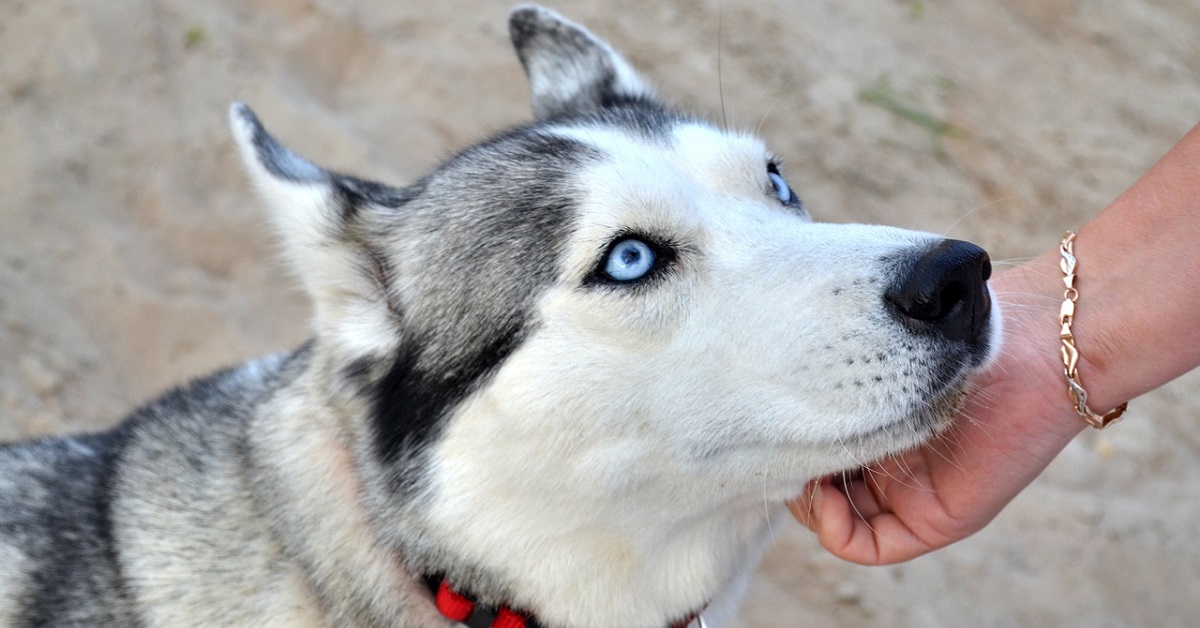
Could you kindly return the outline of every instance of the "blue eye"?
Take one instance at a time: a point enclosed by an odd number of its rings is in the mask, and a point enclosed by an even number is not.
[[[654,268],[656,260],[656,255],[653,249],[643,241],[635,239],[627,239],[619,242],[612,247],[605,262],[604,269],[605,273],[612,279],[619,282],[627,282],[642,278]]]
[[[790,204],[794,201],[795,197],[792,191],[786,182],[780,174],[771,167],[768,171],[768,175],[774,187],[775,192],[780,201],[786,204]]]

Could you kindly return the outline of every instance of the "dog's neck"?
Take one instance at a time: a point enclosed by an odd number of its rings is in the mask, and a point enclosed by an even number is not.
[[[582,617],[591,625],[668,625],[708,604],[719,616],[726,596],[738,590],[766,545],[770,517],[780,515],[784,498],[765,506],[761,486],[746,487],[723,484],[720,478],[679,471],[652,451],[610,450],[617,446],[602,438],[577,440],[569,446],[542,435],[538,423],[518,415],[495,416],[504,410],[495,399],[482,395],[467,402],[426,456],[429,488],[398,546],[418,571],[448,575],[452,586],[472,592],[491,605],[506,601],[519,608],[535,608],[543,622],[564,623]],[[504,390],[511,383],[502,381],[492,387]],[[573,417],[589,426],[591,417]]]

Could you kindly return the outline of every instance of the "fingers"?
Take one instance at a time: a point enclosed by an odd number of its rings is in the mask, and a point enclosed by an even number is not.
[[[879,550],[870,521],[864,513],[864,509],[876,518],[879,514],[878,509],[870,504],[857,504],[847,494],[855,494],[860,500],[867,491],[857,487],[862,481],[852,480],[848,482],[825,480],[816,487],[818,498],[814,500],[815,531],[822,546],[835,555],[850,561],[865,564],[879,564]]]
[[[814,531],[819,532],[819,516],[823,509],[824,495],[830,491],[838,493],[849,506],[847,512],[866,522],[885,511],[884,498],[873,481],[865,481],[860,473],[845,473],[813,480],[806,485],[802,494],[789,503],[789,508],[796,519]]]
[[[831,553],[845,560],[868,565],[888,564],[906,561],[934,549],[922,541],[893,513],[887,508],[869,482],[861,478],[834,479],[823,478],[810,483],[802,495],[788,505],[790,510],[799,521],[817,533],[819,542]]]

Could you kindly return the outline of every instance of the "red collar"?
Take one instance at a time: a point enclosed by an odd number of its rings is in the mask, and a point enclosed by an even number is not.
[[[540,623],[530,614],[503,606],[494,609],[483,606],[470,597],[451,588],[445,579],[431,578],[426,581],[434,595],[436,605],[440,613],[448,619],[462,623],[471,628],[542,628]],[[698,619],[698,613],[673,622],[668,628],[685,628]]]

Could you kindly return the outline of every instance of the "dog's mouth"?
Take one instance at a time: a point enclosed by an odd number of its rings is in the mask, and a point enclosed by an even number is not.
[[[970,377],[963,376],[957,381],[946,387],[921,409],[911,415],[907,421],[931,431],[931,435],[939,433],[950,426],[954,420],[964,408],[972,390],[972,381]]]
[[[962,373],[941,387],[936,394],[918,401],[915,408],[897,420],[841,440],[847,449],[856,453],[861,452],[864,458],[880,458],[921,445],[949,428],[965,407],[973,388],[973,377],[968,373]]]

